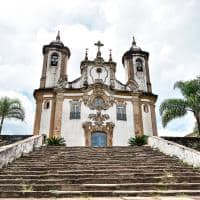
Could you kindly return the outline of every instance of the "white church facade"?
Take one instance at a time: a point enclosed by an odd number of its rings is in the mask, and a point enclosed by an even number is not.
[[[111,51],[108,62],[102,58],[100,48],[104,45],[100,42],[94,43],[97,47],[97,56],[92,60],[88,59],[87,51],[84,59],[80,64],[80,68],[81,76],[72,82],[68,82],[67,75],[68,61],[70,58],[70,50],[62,43],[58,34],[55,41],[53,41],[48,45],[43,45],[43,56],[44,54],[42,74],[39,89],[34,90],[34,95],[36,102],[36,108],[34,130],[34,135],[44,134],[48,137],[56,136],[57,137],[63,137],[66,141],[67,146],[92,146],[96,147],[111,146],[127,146],[129,137],[140,135],[157,135],[156,119],[155,112],[155,104],[157,99],[157,95],[153,94],[151,87],[148,61],[149,53],[137,46],[134,39],[131,47],[122,57],[122,62],[125,69],[127,79],[126,85],[116,79],[115,74],[117,65],[112,59]]]

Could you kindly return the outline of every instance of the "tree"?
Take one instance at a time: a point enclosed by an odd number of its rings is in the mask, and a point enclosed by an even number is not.
[[[0,135],[1,133],[4,121],[6,118],[11,119],[11,118],[18,119],[23,121],[25,118],[25,113],[24,109],[21,104],[21,102],[17,99],[12,99],[7,97],[4,97],[0,98]]]
[[[178,88],[181,92],[184,98],[182,99],[167,99],[162,102],[159,109],[162,120],[163,127],[166,127],[167,123],[176,118],[181,117],[187,114],[188,111],[193,113],[194,116],[196,120],[198,132],[199,137],[200,135],[200,77],[197,78],[192,80],[186,81],[179,81],[174,84],[174,89]]]

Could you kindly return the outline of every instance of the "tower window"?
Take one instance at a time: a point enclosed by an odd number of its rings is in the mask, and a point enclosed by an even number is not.
[[[53,53],[51,56],[51,66],[57,66],[58,64],[58,54],[57,53]]]
[[[49,109],[50,105],[50,102],[49,101],[45,101],[44,104],[44,109]]]
[[[136,60],[136,67],[137,71],[142,72],[143,70],[143,61],[139,58],[137,59]]]
[[[77,101],[71,101],[70,108],[70,119],[80,119],[80,112],[81,106],[81,102]]]
[[[117,120],[121,120],[126,121],[127,120],[126,113],[126,105],[124,104],[120,104],[122,105],[117,105],[116,109],[117,107]]]
[[[145,104],[143,108],[145,113],[148,113],[149,112],[149,108],[147,104]]]

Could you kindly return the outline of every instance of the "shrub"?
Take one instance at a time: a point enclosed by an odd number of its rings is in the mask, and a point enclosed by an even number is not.
[[[144,135],[140,135],[142,136],[131,137],[128,142],[130,146],[136,146],[134,145],[141,146],[147,144],[147,142],[148,136]]]
[[[65,143],[65,139],[63,138],[52,136],[54,137],[47,138],[46,143],[48,144],[46,145],[59,146],[65,146],[66,144]]]

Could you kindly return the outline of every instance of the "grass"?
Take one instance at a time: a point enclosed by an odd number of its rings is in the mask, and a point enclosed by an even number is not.
[[[32,192],[33,190],[32,186],[30,185],[24,184],[22,187],[22,192]]]

